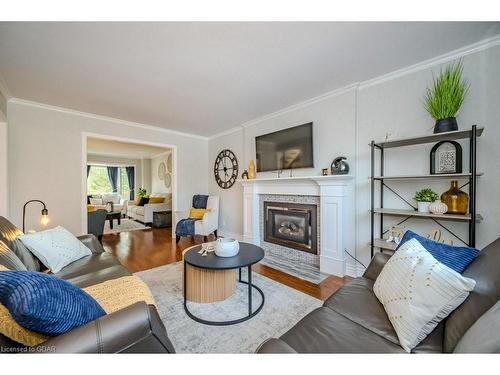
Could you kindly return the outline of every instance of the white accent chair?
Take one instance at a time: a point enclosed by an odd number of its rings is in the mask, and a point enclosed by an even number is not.
[[[153,221],[153,213],[160,211],[172,211],[172,193],[156,193],[150,195],[150,198],[156,197],[160,197],[164,198],[164,203],[149,203],[142,206],[135,205],[135,201],[130,200],[126,202],[126,214],[128,217],[141,222],[146,225],[151,225]]]
[[[219,215],[219,196],[209,196],[207,202],[207,207],[206,207],[209,211],[204,214],[203,219],[195,221],[195,235],[200,235],[204,237],[204,242],[208,242],[208,235],[212,234],[217,238],[218,223]],[[176,214],[176,222],[181,219],[189,217],[189,211],[177,211]],[[176,235],[176,243],[180,241],[180,237]]]

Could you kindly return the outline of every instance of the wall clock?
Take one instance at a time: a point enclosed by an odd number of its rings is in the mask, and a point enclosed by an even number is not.
[[[222,189],[227,189],[233,186],[238,176],[238,164],[237,159],[233,152],[227,149],[220,151],[217,157],[214,164],[214,176],[217,183]]]

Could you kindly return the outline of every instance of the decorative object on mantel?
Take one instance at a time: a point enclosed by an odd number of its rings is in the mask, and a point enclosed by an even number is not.
[[[448,210],[448,206],[445,204],[440,201],[442,200],[437,200],[435,201],[429,205],[429,212],[433,214],[440,215],[445,214]]]
[[[345,161],[347,158],[343,156],[339,156],[333,160],[330,169],[331,167],[331,174],[333,175],[344,174],[348,174],[349,172],[349,164]]]
[[[427,213],[429,212],[429,207],[431,203],[435,201],[438,197],[438,194],[431,189],[429,188],[425,188],[421,190],[416,192],[414,198],[417,202],[418,210],[418,212]]]
[[[329,169],[327,168],[323,168],[322,170],[322,174],[323,176],[327,176],[328,175]]]
[[[462,147],[457,141],[446,141],[437,142],[432,148],[430,154],[430,174],[462,173]]]
[[[220,257],[231,257],[236,256],[239,252],[239,243],[237,240],[230,238],[219,238],[215,243],[215,254]]]
[[[253,160],[250,160],[248,172],[248,179],[255,179],[256,177],[256,171],[255,164]]]
[[[424,97],[424,104],[425,108],[428,112],[436,121],[434,128],[434,133],[438,133],[458,130],[456,115],[464,101],[470,86],[467,80],[463,78],[463,65],[461,59],[457,63],[448,65],[440,74],[437,78],[433,78],[433,83],[432,88],[428,88]]]
[[[241,176],[241,178],[246,180],[246,179],[250,178],[248,176],[248,171],[246,170],[244,170]]]
[[[469,198],[468,194],[462,191],[458,186],[458,180],[452,180],[450,189],[441,195],[441,201],[447,205],[449,214],[459,214],[463,215],[467,214],[469,202]]]
[[[388,230],[388,237],[386,240],[387,243],[393,242],[399,245],[400,242],[405,231],[405,228],[400,226],[395,225],[391,225]]]
[[[233,186],[238,176],[238,163],[237,159],[235,155],[231,150],[225,149],[220,152],[217,157],[214,164],[214,176],[217,183],[222,189],[227,189]]]

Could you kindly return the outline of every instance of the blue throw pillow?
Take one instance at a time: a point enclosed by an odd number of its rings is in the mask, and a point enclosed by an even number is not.
[[[56,336],[72,330],[77,327],[102,317],[106,314],[100,305],[89,295],[79,288],[65,281],[54,276],[32,271],[2,271],[0,275],[0,303],[4,305],[18,324],[29,330],[51,336]]]
[[[422,246],[440,262],[459,273],[463,273],[469,264],[478,256],[480,251],[477,248],[453,246],[449,245],[425,238],[409,230],[407,230],[396,250],[404,243],[414,238],[418,240]]]

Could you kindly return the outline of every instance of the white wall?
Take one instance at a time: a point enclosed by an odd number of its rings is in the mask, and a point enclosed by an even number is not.
[[[165,182],[158,177],[158,169],[159,165],[163,162],[167,166],[167,159],[171,152],[166,152],[166,153],[151,159],[151,193],[172,193],[172,187],[167,188],[164,183]]]
[[[192,195],[198,193],[208,193],[206,164],[199,161],[206,159],[208,148],[206,140],[177,133],[136,126],[131,123],[42,106],[29,104],[15,100],[9,100],[8,107],[9,133],[8,137],[9,145],[8,157],[9,165],[9,216],[15,224],[20,225],[22,218],[22,206],[26,200],[37,198],[47,202],[52,225],[63,225],[76,234],[81,234],[83,226],[83,220],[81,200],[83,195],[82,162],[85,158],[82,154],[82,133],[87,132],[100,135],[120,137],[138,141],[177,146],[177,209],[189,209]],[[36,219],[39,214],[39,208],[33,206],[28,213],[28,228],[37,228]]]
[[[137,194],[138,188],[142,186],[142,166],[141,159],[133,159],[129,158],[117,157],[107,155],[103,155],[87,154],[87,163],[90,164],[94,163],[98,164],[109,165],[133,166],[135,171],[134,189]],[[128,196],[123,198],[128,199]]]
[[[430,67],[412,70],[378,82],[366,83],[347,91],[283,111],[262,121],[255,121],[249,126],[209,140],[209,170],[213,170],[213,163],[218,152],[226,147],[233,150],[240,161],[240,174],[246,168],[250,159],[255,157],[254,136],[312,121],[314,122],[314,138],[315,168],[294,171],[294,175],[319,175],[322,168],[328,167],[335,156],[344,155],[348,157],[352,171],[356,176],[356,234],[356,254],[366,265],[369,261],[369,196],[370,155],[368,144],[372,139],[383,140],[388,132],[394,137],[408,136],[432,132],[433,122],[421,105],[421,97],[432,78],[432,73],[438,73],[441,65],[434,64]],[[500,126],[498,122],[500,115],[500,47],[494,47],[466,55],[464,59],[465,75],[471,82],[471,92],[458,118],[460,128],[477,124],[486,128],[484,135],[478,141],[478,169],[486,173],[478,181],[478,212],[485,216],[485,221],[477,226],[477,246],[482,248],[500,235],[500,230],[495,219],[500,216],[500,205],[497,198],[500,181]],[[209,192],[221,195],[221,233],[242,234],[242,190],[238,182],[229,191],[218,188],[211,173],[208,178]],[[410,148],[389,150],[386,155],[386,174],[429,173],[429,152],[432,144]],[[416,190],[429,185],[440,193],[448,189],[449,181],[433,183],[421,181],[408,184],[397,184],[409,199]],[[432,227],[423,221],[411,221],[409,226],[424,233]],[[468,144],[463,143],[464,159],[464,171],[468,171]],[[464,224],[451,225],[466,238]],[[387,194],[387,206],[401,203]],[[259,177],[268,176],[272,173],[259,173]]]
[[[7,102],[5,97],[0,90],[0,121],[6,121],[7,117]]]

